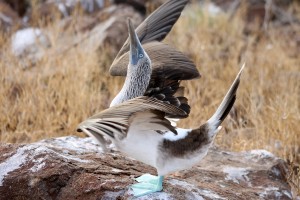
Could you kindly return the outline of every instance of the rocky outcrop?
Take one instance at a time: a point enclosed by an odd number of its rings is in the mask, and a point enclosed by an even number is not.
[[[62,138],[50,139],[30,144],[0,144],[0,199],[61,199],[65,200],[72,199],[132,199],[132,194],[128,186],[134,182],[134,178],[144,173],[156,174],[155,169],[137,161],[126,157],[115,151],[108,153],[103,153],[101,147],[89,138],[63,137]],[[238,153],[222,151],[214,146],[209,152],[207,157],[196,166],[190,169],[166,177],[163,191],[135,199],[174,199],[178,200],[195,199],[292,199],[290,187],[285,180],[287,170],[286,163],[265,150],[256,150]]]
[[[35,28],[25,28],[27,29],[22,29],[18,31],[12,35],[12,41],[11,45],[12,53],[16,56],[21,57],[19,58],[26,57],[33,61],[37,61],[41,57],[43,53],[43,49],[49,48],[50,46],[50,41],[47,35],[41,29]]]
[[[233,16],[239,8],[243,8],[245,16],[244,19],[248,24],[247,25],[258,22],[259,26],[264,26],[264,28],[267,28],[268,23],[272,22],[276,25],[282,25],[294,23],[299,23],[300,21],[289,12],[288,7],[294,2],[291,0],[282,1],[280,0],[250,0],[246,1],[238,0],[213,0],[209,1],[213,4],[213,9],[211,6],[211,10],[217,10],[218,9],[228,13]],[[203,2],[202,0],[199,2]],[[246,27],[251,28],[252,27]]]
[[[54,48],[49,48],[52,46],[48,37],[53,38],[53,32],[47,30],[47,28],[36,28],[32,27],[20,30],[15,33],[11,36],[11,52],[19,59],[20,63],[24,68],[33,66],[44,57],[52,53],[60,54],[66,52],[74,47],[79,46],[83,49],[91,51],[97,50],[108,45],[112,55],[116,54],[123,44],[128,35],[123,33],[127,33],[127,19],[130,17],[136,26],[143,20],[143,16],[138,13],[130,6],[121,4],[123,5],[113,5],[104,9],[93,17],[89,16],[82,16],[78,18],[68,17],[62,19],[59,26],[61,30],[69,30],[65,32],[63,31],[59,38],[55,42]],[[75,34],[70,34],[70,30],[74,33]]]
[[[77,46],[90,50],[99,50],[100,54],[104,48],[112,60],[123,44],[128,35],[127,32],[127,18],[131,18],[135,26],[139,25],[149,12],[151,12],[167,0],[157,0],[153,1],[147,0],[116,0],[112,1],[104,0],[85,0],[87,1],[73,0],[69,1],[63,0],[48,0],[40,1],[36,6],[30,6],[30,2],[24,1],[21,7],[17,7],[16,1],[11,1],[9,5],[0,0],[0,24],[7,30],[17,30],[16,24],[23,28],[39,29],[42,32],[47,33],[54,43],[53,48],[49,48],[49,53],[61,54]],[[225,1],[213,0],[207,7],[203,6],[203,9],[207,9],[211,13],[215,15],[221,12],[226,12],[233,16],[239,8],[245,7],[245,20],[247,21],[245,29],[245,33],[257,29],[256,23],[250,22],[259,22],[261,26],[267,29],[271,21],[278,24],[295,23],[300,21],[285,10],[291,2],[281,3],[278,1],[261,1],[253,0],[245,2],[238,0],[227,0]],[[31,67],[44,57],[52,57],[43,51],[51,45],[40,45],[38,40],[30,40],[33,45],[28,45],[28,49],[23,50],[31,53],[22,54],[21,58],[17,55],[24,67]],[[57,30],[53,32],[53,25],[47,26],[47,22],[51,21],[52,18],[56,19],[58,16],[62,19],[57,22]],[[23,51],[12,46],[12,51],[15,52]],[[80,15],[74,14],[79,10],[83,10]],[[43,28],[39,27],[42,22],[46,23]],[[12,35],[12,44],[17,42]],[[187,8],[185,12],[194,12]],[[26,16],[20,21],[22,15]],[[23,9],[27,9],[24,15]],[[57,38],[57,32],[61,33]],[[35,20],[37,19],[48,19],[46,20]],[[33,23],[30,19],[35,19]],[[30,23],[31,27],[28,27]]]

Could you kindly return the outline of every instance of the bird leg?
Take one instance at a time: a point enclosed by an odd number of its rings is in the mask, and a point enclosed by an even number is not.
[[[138,183],[132,185],[131,188],[133,191],[135,197],[137,197],[145,195],[152,193],[161,191],[163,189],[162,184],[164,177],[162,176],[154,176],[149,174],[145,174],[137,178],[136,179],[136,180]]]

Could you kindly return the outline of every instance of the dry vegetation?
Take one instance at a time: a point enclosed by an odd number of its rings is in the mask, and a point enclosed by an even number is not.
[[[252,149],[265,149],[283,158],[288,159],[296,165],[300,163],[300,68],[299,43],[297,47],[295,34],[300,32],[300,26],[293,26],[277,28],[270,26],[267,33],[258,29],[246,35],[244,31],[245,23],[241,20],[243,13],[231,19],[225,15],[213,17],[197,8],[189,8],[180,19],[166,41],[186,53],[195,61],[202,76],[199,80],[184,82],[192,111],[190,117],[180,122],[181,127],[196,127],[209,118],[220,102],[232,82],[242,63],[246,61],[246,69],[243,74],[235,107],[230,116],[223,124],[224,129],[219,134],[216,140],[217,144],[229,150],[240,151]],[[33,67],[24,69],[22,63],[10,53],[10,40],[8,35],[2,34],[0,38],[1,51],[0,70],[0,142],[31,142],[46,138],[67,135],[79,135],[75,132],[77,124],[89,116],[107,107],[115,94],[119,91],[124,79],[116,77],[110,77],[108,71],[113,55],[106,54],[105,49],[96,51],[83,49],[77,46],[62,54],[50,50],[44,58]],[[54,24],[48,30],[54,48],[59,47],[59,33],[64,32]],[[294,184],[300,188],[296,178],[300,174],[293,173]],[[296,10],[300,13],[299,7],[292,7]]]

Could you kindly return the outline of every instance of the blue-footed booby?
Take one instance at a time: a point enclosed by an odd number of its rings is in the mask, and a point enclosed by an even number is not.
[[[157,169],[158,176],[144,175],[137,179],[138,183],[131,186],[135,196],[139,196],[162,190],[162,184],[164,175],[180,170],[190,168],[202,159],[206,154],[215,136],[220,129],[220,125],[227,115],[234,104],[242,70],[240,71],[221,104],[215,113],[206,123],[195,129],[185,129],[173,127],[168,118],[183,118],[188,116],[190,108],[185,97],[183,97],[183,88],[179,86],[180,81],[184,74],[182,70],[178,73],[177,68],[164,70],[164,67],[160,68],[153,68],[152,58],[148,56],[147,52],[143,47],[130,21],[129,19],[128,25],[130,44],[129,61],[127,75],[124,85],[122,89],[112,102],[111,107],[90,118],[83,122],[78,126],[78,130],[96,138],[105,147],[106,140],[104,138],[111,140],[118,150]],[[195,77],[200,75],[195,67],[193,70]],[[156,55],[161,54],[157,51]]]
[[[236,93],[240,82],[240,78],[244,65],[233,82],[231,86],[217,110],[207,122],[195,129],[188,129],[174,128],[166,117],[168,114],[185,117],[188,114],[167,98],[176,98],[171,95],[170,91],[166,90],[160,94],[166,97],[164,100],[160,100],[153,96],[143,96],[132,99],[111,107],[95,115],[79,124],[78,131],[82,131],[89,135],[97,138],[101,138],[105,137],[112,141],[118,150],[137,160],[156,168],[158,177],[150,175],[144,175],[136,179],[140,182],[131,186],[135,196],[139,196],[163,190],[163,177],[170,173],[189,168],[201,161],[206,155],[217,133],[219,132],[221,124],[226,117],[233,106],[236,99]]]
[[[152,13],[136,28],[136,32],[144,50],[145,50],[151,59],[152,71],[151,80],[162,77],[169,80],[188,80],[200,77],[200,75],[194,64],[187,56],[168,45],[161,42],[168,34],[180,16],[182,11],[188,2],[188,0],[169,0]],[[117,55],[110,67],[110,74],[114,76],[126,76],[127,72],[127,66],[129,62],[130,38],[128,37],[123,46]]]
[[[152,75],[152,61],[145,50],[140,42],[137,34],[134,28],[130,19],[128,19],[128,29],[130,41],[130,52],[129,57],[128,72],[125,81],[121,90],[111,102],[110,106],[118,105],[118,104],[137,97],[146,95],[147,96],[154,96],[161,100],[176,101],[172,103],[174,103],[182,109],[189,115],[190,108],[187,103],[187,99],[183,97],[183,87],[180,87],[180,80],[175,79],[168,79],[169,77],[165,76],[164,73],[165,72],[157,71],[155,76]],[[169,97],[174,96],[177,98],[172,98],[166,99],[164,94],[164,90],[170,91]],[[168,117],[175,118],[170,113]]]
[[[138,183],[131,186],[135,196],[139,196],[162,190],[163,177],[169,173],[189,168],[196,164],[205,156],[217,133],[220,129],[220,125],[227,116],[235,101],[241,73],[243,68],[240,71],[216,112],[209,120],[198,128],[194,129],[185,129],[173,127],[167,117],[176,118],[182,118],[187,117],[190,110],[185,97],[176,94],[180,89],[178,80],[166,80],[162,83],[154,79],[150,81],[151,71],[151,60],[141,45],[129,19],[128,25],[131,42],[130,64],[127,66],[135,69],[128,69],[128,74],[123,88],[117,97],[118,101],[116,104],[83,122],[78,126],[78,130],[96,138],[105,147],[106,140],[103,138],[109,139],[115,146],[119,150],[127,155],[156,168],[159,176],[143,175],[137,179]],[[143,79],[142,91],[135,81],[138,81],[137,77]],[[135,93],[137,89],[141,94]],[[148,64],[142,65],[143,61]],[[159,87],[148,87],[157,85]]]
[[[121,103],[139,96],[151,96],[169,103],[174,104],[185,111],[187,113],[184,117],[187,117],[190,111],[190,107],[187,102],[187,98],[183,97],[183,92],[184,88],[180,86],[180,80],[170,80],[163,76],[152,76],[152,67],[151,60],[146,52],[140,42],[137,34],[134,28],[130,19],[128,19],[128,29],[130,41],[130,53],[129,57],[128,72],[125,81],[121,90],[111,102],[110,107]],[[175,116],[171,114],[166,114],[171,118],[184,118],[181,116]],[[167,92],[167,95],[164,94]]]

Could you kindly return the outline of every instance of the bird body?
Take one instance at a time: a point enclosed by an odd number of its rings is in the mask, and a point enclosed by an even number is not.
[[[157,169],[158,176],[163,176],[173,172],[181,170],[190,168],[202,159],[207,153],[208,148],[211,142],[208,137],[206,142],[203,141],[203,145],[201,145],[196,149],[182,149],[186,153],[175,152],[181,149],[181,147],[185,144],[180,144],[188,140],[188,135],[191,134],[191,129],[176,129],[177,135],[170,131],[166,131],[163,135],[153,130],[149,130],[141,132],[129,130],[127,137],[123,140],[115,144],[118,149],[131,157],[136,159]]]
[[[171,131],[157,131],[150,127],[150,130],[143,131],[144,127],[137,126],[133,123],[129,129],[127,137],[123,141],[116,145],[121,151],[132,157],[156,168],[159,175],[163,176],[172,172],[190,168],[202,159],[207,153],[209,148],[213,142],[214,138],[221,128],[220,125],[226,117],[234,104],[236,97],[236,92],[239,85],[242,68],[232,85],[224,99],[215,113],[207,122],[196,129],[188,129],[176,128],[176,134]]]
[[[154,167],[157,169],[158,175],[163,176],[172,172],[190,168],[201,160],[207,153],[216,135],[220,129],[220,125],[226,117],[234,104],[236,97],[236,93],[239,85],[241,73],[244,67],[243,66],[222,102],[212,117],[205,123],[198,128],[194,129],[188,129],[174,128],[166,117],[166,113],[173,113],[177,115],[185,116],[187,113],[175,105],[150,97],[143,96],[132,99],[112,107],[86,120],[79,125],[79,129],[90,135],[106,137],[113,142],[117,149],[131,157]]]
[[[128,26],[130,42],[130,53],[128,56],[129,60],[127,74],[124,85],[120,91],[112,101],[110,107],[134,98],[145,95],[146,96],[154,96],[160,100],[164,99],[164,100],[177,105],[182,109],[189,115],[190,108],[185,97],[183,97],[183,87],[180,87],[180,80],[179,76],[183,77],[185,73],[177,74],[176,69],[172,70],[156,71],[156,74],[153,74],[152,62],[146,51],[143,48],[140,42],[137,34],[132,24],[130,18],[128,21]],[[171,113],[169,113],[170,118],[178,117],[180,116],[175,116]],[[165,93],[168,93],[168,98],[167,99]],[[160,53],[157,53],[156,56],[160,56]],[[187,117],[188,115],[184,116]]]
[[[200,77],[197,69],[192,65],[177,66],[173,68],[169,67],[166,63],[170,60],[174,63],[190,63],[190,61],[174,50],[175,54],[165,54],[160,51],[163,48],[158,48],[156,53],[152,54],[156,61],[152,62],[152,57],[147,54],[140,41],[151,41],[148,45],[154,49],[159,46],[163,47],[170,53],[170,48],[156,41],[154,41],[146,34],[142,34],[146,24],[138,26],[137,31],[135,31],[129,19],[128,25],[130,38],[130,42],[125,43],[118,55],[116,59],[121,58],[126,51],[127,45],[130,44],[130,51],[128,54],[127,76],[124,84],[121,90],[113,100],[109,108],[93,116],[81,123],[78,127],[78,131],[82,131],[95,138],[105,147],[107,140],[111,141],[117,149],[131,157],[154,167],[157,169],[158,177],[148,175],[142,176],[136,179],[139,183],[130,186],[134,191],[135,196],[143,195],[157,191],[161,191],[163,178],[167,174],[192,167],[206,156],[207,152],[220,128],[221,124],[226,117],[233,106],[236,99],[236,93],[239,85],[241,73],[244,67],[240,71],[219,107],[209,120],[197,128],[193,129],[185,129],[174,127],[169,118],[173,119],[188,117],[190,109],[186,99],[183,95],[183,87],[180,87],[180,80],[189,79],[193,77]],[[187,0],[171,0],[163,5],[163,10],[170,5],[181,5],[179,14],[177,9],[175,22],[176,21]],[[158,40],[163,39],[168,32],[158,29],[155,33],[162,33],[152,37]],[[153,20],[153,16],[157,17],[154,12],[149,18]],[[158,67],[158,62],[162,62],[162,67]],[[166,30],[170,30],[170,24]],[[112,72],[115,68],[111,68]]]
[[[207,153],[209,148],[213,142],[214,138],[220,129],[220,125],[226,117],[234,104],[236,97],[236,93],[239,85],[242,68],[219,107],[209,120],[198,128],[194,129],[183,129],[173,127],[168,117],[175,118],[183,118],[188,116],[190,110],[186,98],[175,93],[180,93],[179,80],[167,80],[163,83],[151,80],[151,61],[139,42],[134,30],[129,20],[128,24],[131,41],[130,61],[128,67],[128,74],[123,88],[113,101],[111,107],[86,120],[79,125],[78,129],[95,138],[105,147],[106,143],[106,139],[111,140],[117,149],[131,157],[154,167],[157,169],[158,177],[148,175],[142,176],[136,180],[141,182],[130,186],[134,191],[135,197],[162,190],[162,183],[164,175],[180,170],[187,169],[199,162]],[[149,87],[156,85],[161,86],[157,88]]]

